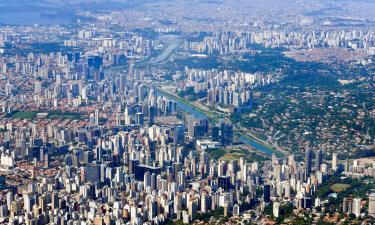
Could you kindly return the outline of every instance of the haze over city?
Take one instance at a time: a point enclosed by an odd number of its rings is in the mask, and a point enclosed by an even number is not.
[[[375,1],[368,0],[61,0],[1,0],[0,5],[0,224],[19,225],[99,225],[264,224],[375,224],[375,13]]]

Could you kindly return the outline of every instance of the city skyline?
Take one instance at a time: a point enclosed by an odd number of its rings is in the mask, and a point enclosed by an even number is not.
[[[375,2],[368,0],[351,1],[321,0],[237,0],[139,0],[76,0],[72,1],[38,0],[0,1],[0,224],[19,225],[91,225],[254,224],[375,224],[375,51]]]

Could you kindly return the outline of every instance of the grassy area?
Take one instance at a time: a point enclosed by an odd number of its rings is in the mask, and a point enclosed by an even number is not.
[[[213,149],[208,149],[207,152],[209,154],[209,158],[212,159],[217,160],[224,156],[225,155],[227,151],[224,149],[215,148]]]
[[[333,192],[338,193],[342,192],[347,190],[350,186],[349,184],[338,183],[334,183],[336,184],[333,184],[330,188]]]
[[[18,111],[13,113],[12,114],[8,116],[12,118],[29,119],[34,119],[36,116],[38,112],[30,111],[31,112],[23,111]]]
[[[70,112],[54,111],[50,111],[52,112],[48,112],[47,120],[48,119],[63,119],[78,120],[83,119],[83,115],[80,113],[74,112]]]
[[[258,154],[249,151],[245,149],[230,149],[216,148],[214,149],[210,149],[206,150],[209,155],[209,158],[212,159],[216,160],[221,159],[228,161],[233,160],[239,160],[242,156],[247,162],[262,161],[267,160],[267,158]]]
[[[80,113],[76,112],[71,112],[53,111],[49,111],[47,116],[46,119],[51,119],[49,120],[58,119],[66,119],[75,120],[75,119],[79,120],[84,119],[84,115]],[[39,112],[35,111],[16,111],[7,116],[11,118],[27,119],[32,120],[36,118]]]

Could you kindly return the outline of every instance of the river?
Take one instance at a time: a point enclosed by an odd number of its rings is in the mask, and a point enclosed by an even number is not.
[[[158,88],[156,88],[157,95],[162,95],[167,97],[176,101],[177,105],[178,108],[190,114],[199,119],[210,119],[205,113],[197,109],[193,106],[182,101],[178,98],[163,91]],[[254,140],[249,137],[239,133],[234,134],[237,136],[238,140],[246,144],[263,153],[268,155],[272,155],[274,153],[279,157],[283,157],[284,155],[283,154],[265,146],[258,143]]]
[[[178,108],[190,114],[199,119],[208,119],[212,124],[212,120],[204,111],[200,110],[192,105],[185,102],[179,98],[164,91],[157,87],[156,88],[156,95],[165,96],[176,101]],[[239,141],[267,155],[272,155],[274,152],[278,157],[282,157],[285,155],[282,153],[274,150],[264,145],[260,144],[250,137],[240,133],[236,132],[235,135]],[[175,41],[179,38],[175,38],[173,42],[167,46],[161,54],[152,60],[151,60],[146,63],[160,63],[165,61],[173,52],[178,46]]]

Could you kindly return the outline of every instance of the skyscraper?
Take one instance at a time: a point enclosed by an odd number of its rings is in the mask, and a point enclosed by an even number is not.
[[[174,127],[173,139],[174,137],[174,144],[183,144],[185,140],[185,126],[183,124],[179,124]]]
[[[148,111],[149,119],[149,124],[150,126],[154,125],[155,116],[157,115],[157,108],[154,106],[149,106],[149,113]]]
[[[316,170],[320,170],[321,165],[323,162],[323,151],[319,149],[319,151],[318,149],[315,153],[315,166]]]
[[[221,123],[221,144],[224,146],[231,145],[233,141],[233,126],[230,124],[225,123]]]
[[[358,217],[359,217],[361,213],[361,199],[359,198],[354,198],[353,201],[353,207],[352,205],[353,214],[357,215],[355,216]]]
[[[332,169],[333,171],[337,171],[337,153],[333,153],[332,156]]]
[[[23,194],[24,210],[27,212],[31,212],[33,203],[32,202],[32,198],[31,200],[30,194],[26,193]]]
[[[99,124],[99,111],[97,108],[95,111],[95,125],[98,126]]]
[[[273,214],[275,218],[278,218],[279,217],[280,209],[280,203],[278,202],[273,202]]]
[[[266,203],[270,202],[271,187],[270,184],[265,184],[263,190],[263,201]]]
[[[370,194],[369,198],[368,211],[368,215],[374,217],[375,217],[375,193],[371,193],[373,194]]]
[[[217,142],[219,141],[219,138],[220,128],[216,126],[212,127],[212,141]]]
[[[191,138],[195,137],[194,136],[194,129],[195,119],[193,115],[189,115],[187,118],[188,128],[188,136]]]
[[[306,149],[305,156],[305,167],[306,175],[309,176],[310,172],[311,174],[312,160],[312,151],[308,149],[307,151]]]

